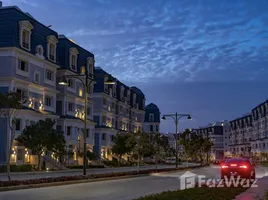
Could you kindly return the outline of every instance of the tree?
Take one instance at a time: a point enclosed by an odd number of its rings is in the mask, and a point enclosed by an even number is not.
[[[180,143],[183,147],[184,149],[184,153],[186,157],[186,160],[190,159],[188,158],[192,156],[194,152],[193,149],[194,149],[192,145],[190,137],[191,131],[188,129],[187,129],[181,134],[180,139]]]
[[[198,134],[193,133],[188,129],[181,134],[180,140],[180,144],[183,145],[185,154],[187,159],[191,157],[192,158],[196,160],[199,158],[200,161],[203,162],[204,154],[209,152],[210,151],[213,144],[210,140],[209,138],[205,138],[201,135],[196,135]]]
[[[50,119],[45,119],[47,120],[40,120],[37,122],[31,125],[26,127],[23,132],[18,138],[18,141],[24,144],[25,147],[32,150],[37,155],[38,159],[38,169],[41,170],[41,157],[43,152],[47,150],[53,151],[56,155],[57,156],[63,155],[64,153],[65,141],[63,134],[64,133],[58,132],[53,127],[55,123],[56,122]]]
[[[154,155],[153,143],[153,139],[150,134],[143,132],[139,132],[132,135],[134,143],[134,147],[132,152],[134,156],[147,157],[152,157],[150,156]]]
[[[48,141],[46,149],[53,152],[56,159],[57,157],[60,161],[61,163],[63,155],[66,155],[66,148],[65,150],[66,142],[63,131],[62,133],[52,128],[50,129],[48,136]],[[49,121],[48,123],[50,123]],[[54,121],[53,123],[55,123]]]
[[[19,113],[19,112],[23,105],[27,101],[22,100],[22,97],[20,93],[9,92],[4,94],[0,93],[0,116],[3,120],[4,118],[4,123],[7,123],[9,129],[10,135],[6,129],[6,136],[5,140],[8,141],[4,144],[6,144],[6,162],[7,168],[8,180],[11,181],[10,170],[10,159],[12,150],[13,142],[15,138],[15,132],[16,118]],[[2,127],[6,127],[4,124]]]
[[[150,137],[151,139],[151,143],[153,146],[153,152],[155,157],[155,161],[156,171],[157,169],[157,165],[158,163],[161,150],[164,150],[165,148],[164,141],[162,135],[159,133],[151,133]]]
[[[93,161],[91,160],[96,160],[97,158],[96,154],[93,152],[88,150],[86,153],[86,156],[88,160]]]
[[[113,154],[114,154],[118,156],[118,161],[120,165],[122,161],[122,156],[131,152],[135,144],[134,140],[133,142],[133,137],[128,133],[119,133],[114,137],[113,142],[112,150]]]

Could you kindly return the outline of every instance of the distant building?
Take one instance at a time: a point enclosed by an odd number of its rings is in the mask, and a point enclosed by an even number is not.
[[[192,131],[199,135],[201,135],[206,138],[210,139],[211,142],[213,142],[213,145],[211,149],[211,152],[209,152],[210,158],[209,157],[210,160],[221,159],[224,157],[224,135],[225,129],[227,133],[227,131],[228,130],[223,127],[228,126],[228,125],[227,121],[219,122],[218,122],[210,124],[206,126],[197,128],[198,129],[193,129]]]
[[[251,113],[249,113],[242,116],[231,121],[230,122],[230,140],[229,144],[230,152],[234,157],[241,156],[250,156],[251,152],[251,137],[253,129],[252,124],[252,117]]]
[[[251,144],[251,150],[254,154],[258,155],[261,153],[268,153],[268,100],[266,100],[254,108],[252,110],[252,125],[253,131],[252,129]]]
[[[153,132],[159,132],[160,128],[160,113],[159,109],[155,104],[151,103],[150,104],[146,106],[145,111],[145,119],[144,121],[143,130],[148,133]]]
[[[96,83],[94,87],[93,101],[94,109],[93,117],[96,124],[95,137],[95,143],[94,150],[98,157],[102,159],[107,159],[111,160],[113,155],[111,150],[113,142],[113,137],[119,132],[130,132],[135,133],[138,131],[142,131],[145,115],[145,95],[136,87],[131,87],[127,86],[112,76],[116,84],[110,85],[105,85],[105,82],[109,74],[100,67],[95,68],[96,79]]]

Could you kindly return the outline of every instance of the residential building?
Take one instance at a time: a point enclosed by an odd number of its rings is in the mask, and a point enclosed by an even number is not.
[[[82,158],[78,159],[78,154],[83,152],[84,148],[84,121],[86,117],[87,121],[86,140],[87,146],[87,150],[93,151],[95,136],[95,124],[93,120],[93,103],[92,99],[94,84],[93,85],[94,63],[94,55],[90,52],[78,45],[72,40],[63,35],[59,35],[58,51],[58,55],[60,68],[57,73],[57,80],[60,81],[66,75],[69,85],[65,86],[57,84],[57,88],[59,92],[57,95],[57,113],[60,117],[57,123],[57,129],[64,132],[67,143],[67,151],[74,151],[74,162],[78,161],[78,164],[82,164]],[[85,81],[85,77],[75,78],[67,78],[71,75],[78,75],[85,72],[86,70],[89,74],[92,80],[88,80],[92,83],[87,89],[84,85]],[[85,93],[88,92],[87,108],[85,108]],[[85,114],[84,110],[87,109],[87,117]]]
[[[159,109],[155,104],[151,103],[147,105],[145,109],[145,119],[144,123],[143,130],[148,133],[154,133],[159,132],[160,126],[160,113]]]
[[[222,122],[218,122],[210,124],[206,126],[197,128],[198,129],[193,129],[192,131],[199,135],[201,135],[206,138],[209,138],[213,143],[213,145],[210,152],[209,153],[210,160],[221,159],[224,157],[224,134],[225,130],[226,130],[227,133],[227,129],[223,129],[226,124],[228,126],[227,120]]]
[[[268,153],[268,100],[266,100],[254,108],[252,110],[252,127],[251,146],[251,150],[254,155],[260,155],[260,153]]]
[[[94,120],[96,123],[95,145],[94,150],[98,157],[102,159],[112,159],[112,152],[111,150],[113,137],[119,132],[134,132],[141,131],[143,126],[145,111],[145,96],[138,88],[134,87],[129,87],[124,84],[118,80],[114,77],[115,84],[111,85],[105,85],[105,81],[108,79],[109,74],[100,67],[96,67],[95,70],[96,79],[96,83],[94,89],[93,99],[94,103]]]
[[[242,116],[231,121],[230,122],[230,142],[229,144],[230,152],[233,157],[242,156],[250,156],[251,150],[251,137],[253,129],[252,124],[252,117],[251,113],[249,113]]]
[[[224,148],[224,156],[225,158],[232,157],[232,153],[231,153],[229,145],[230,143],[230,123],[227,121],[225,121],[223,128],[223,140],[224,146],[223,144]]]
[[[17,137],[22,132],[25,127],[39,120],[43,120],[47,118],[58,119],[59,117],[56,113],[56,97],[58,93],[56,89],[56,72],[59,67],[58,52],[58,35],[56,32],[39,22],[28,13],[25,13],[16,6],[4,7],[0,3],[0,61],[1,65],[0,72],[0,92],[4,93],[12,91],[21,93],[22,100],[26,102],[23,108],[16,115],[12,117],[17,119],[15,128]],[[15,164],[36,163],[36,156],[31,155],[30,150],[26,149],[14,141],[12,148],[11,164]],[[0,126],[0,164],[6,163],[6,150],[10,142],[10,130],[7,121],[2,118],[1,121],[5,123]]]

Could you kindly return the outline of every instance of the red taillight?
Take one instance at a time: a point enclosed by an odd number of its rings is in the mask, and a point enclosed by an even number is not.
[[[245,165],[243,165],[238,167],[246,169],[249,168]]]
[[[224,165],[223,164],[221,168],[223,169],[224,168],[228,168],[228,166]]]

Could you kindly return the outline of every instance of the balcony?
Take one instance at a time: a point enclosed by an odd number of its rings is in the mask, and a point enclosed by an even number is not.
[[[49,55],[49,59],[54,61],[55,60],[55,56],[51,54]]]
[[[27,49],[29,49],[29,43],[25,42],[22,42],[22,46]]]

